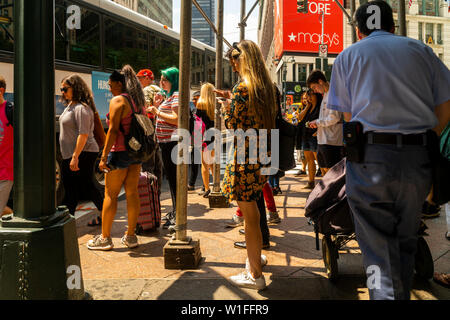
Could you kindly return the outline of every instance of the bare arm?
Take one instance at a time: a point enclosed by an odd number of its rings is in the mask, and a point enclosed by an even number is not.
[[[77,140],[76,146],[72,156],[72,159],[70,163],[70,169],[73,171],[79,171],[78,162],[78,160],[79,156],[83,150],[88,138],[88,134],[79,134]]]
[[[440,135],[447,125],[450,120],[450,100],[447,101],[437,106],[436,107],[434,112],[438,120],[438,126],[432,129],[439,135]]]

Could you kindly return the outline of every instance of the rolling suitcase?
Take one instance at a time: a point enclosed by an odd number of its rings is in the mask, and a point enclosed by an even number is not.
[[[139,182],[138,189],[140,200],[140,215],[139,213],[136,229],[136,234],[141,234],[145,231],[154,230],[160,226],[161,218],[160,203],[158,185],[157,177],[151,173],[147,172],[141,172]]]

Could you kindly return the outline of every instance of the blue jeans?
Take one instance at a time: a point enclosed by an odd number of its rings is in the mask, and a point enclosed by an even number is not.
[[[269,183],[273,189],[274,188],[279,187],[279,178],[280,180],[279,176],[275,175],[271,175],[273,176],[269,176]]]
[[[426,148],[421,146],[367,145],[365,149],[365,158],[363,163],[356,163],[347,161],[346,182],[346,191],[348,199],[354,218],[356,237],[362,252],[364,265],[368,278],[369,295],[371,299],[410,299],[410,292],[414,273],[415,257],[422,204],[431,188],[431,163]]]

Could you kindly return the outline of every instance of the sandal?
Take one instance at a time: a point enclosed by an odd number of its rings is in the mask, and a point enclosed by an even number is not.
[[[91,227],[100,226],[102,221],[101,217],[99,216],[97,216],[97,217],[91,220],[87,225],[87,226]]]
[[[450,288],[450,274],[440,273],[435,272],[433,278],[434,281],[439,284],[447,288]]]

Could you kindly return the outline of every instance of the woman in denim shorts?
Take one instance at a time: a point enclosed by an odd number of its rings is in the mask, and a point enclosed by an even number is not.
[[[138,188],[141,169],[141,162],[133,161],[128,155],[125,144],[125,135],[129,133],[132,117],[132,108],[138,113],[144,113],[145,101],[143,91],[134,71],[130,66],[126,65],[119,71],[114,71],[111,75],[109,81],[110,90],[114,97],[110,103],[110,111],[107,116],[107,121],[109,128],[99,167],[99,169],[105,172],[105,197],[102,214],[102,233],[86,243],[89,250],[111,250],[114,246],[111,237],[111,229],[117,209],[118,198],[120,191],[124,186],[127,202],[128,224],[127,231],[121,240],[122,244],[130,248],[138,247],[138,240],[135,234],[136,225],[140,209],[140,202]]]
[[[305,125],[300,128],[302,131],[302,148],[304,152],[305,157],[307,161],[308,173],[308,182],[305,188],[309,189],[313,189],[315,185],[315,176],[317,169],[316,170],[315,160],[317,160],[317,140],[316,133],[317,129],[313,129],[306,127],[307,123],[314,120],[319,117],[320,107],[322,100],[322,96],[313,92],[309,90],[307,95],[310,106],[304,118]]]

